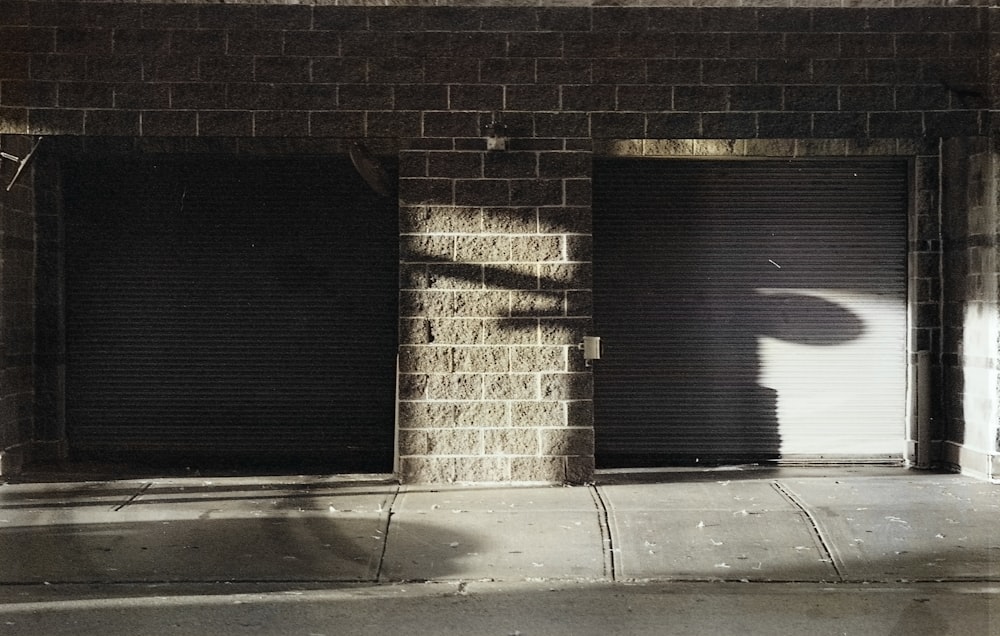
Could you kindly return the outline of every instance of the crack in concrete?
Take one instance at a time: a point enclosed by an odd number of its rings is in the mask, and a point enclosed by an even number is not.
[[[389,537],[389,530],[394,512],[394,508],[400,489],[397,485],[389,494],[387,504],[384,509],[385,515],[385,521],[381,528],[383,534],[382,547],[378,556],[378,560],[373,579],[373,582],[380,582],[382,575],[382,571],[388,547]]]
[[[115,512],[120,511],[131,504],[139,498],[153,486],[153,482],[147,482],[141,487],[124,502],[113,508]]]
[[[802,500],[793,492],[778,481],[772,481],[771,484],[773,488],[796,508],[809,521],[810,529],[825,560],[830,563],[833,570],[840,582],[845,582],[846,578],[835,556],[832,543],[825,538],[824,533],[818,521]]]
[[[602,496],[599,489],[596,485],[591,485],[590,489],[598,514],[598,520],[601,534],[604,559],[604,570],[607,578],[612,582],[617,581],[617,563],[615,557],[615,549],[613,536],[611,530],[610,515],[609,508]]]

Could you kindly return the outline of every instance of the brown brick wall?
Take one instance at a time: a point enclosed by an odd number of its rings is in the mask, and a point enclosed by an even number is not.
[[[57,2],[38,0],[0,0],[0,133],[185,140],[189,147],[217,148],[257,140],[265,153],[270,139],[362,139],[399,157],[401,238],[400,470],[409,480],[586,480],[593,467],[592,383],[575,347],[590,325],[590,160],[604,140],[685,140],[744,140],[771,157],[803,142],[817,149],[851,140],[850,153],[895,154],[882,140],[904,139],[935,147],[937,138],[974,138],[990,134],[989,103],[996,104],[997,11],[972,1],[889,9],[886,2],[794,2],[793,8],[736,0],[705,9],[685,0],[637,3],[652,6],[602,7],[588,1],[550,6],[422,6],[423,2],[344,6],[320,0],[298,4],[256,3]],[[939,351],[941,335],[938,154],[921,151],[915,157],[916,214],[911,243],[914,350]],[[501,115],[511,137],[510,151],[487,152],[482,135],[496,113]],[[3,423],[7,437],[20,426]]]
[[[0,163],[0,279],[0,476],[18,472],[29,454],[28,449],[34,433],[34,377],[35,243],[34,196],[31,184],[31,170],[23,172],[10,191],[6,191],[17,170],[16,162],[5,160]],[[5,153],[22,158],[30,151],[31,139],[2,135],[0,139],[0,147]]]
[[[414,136],[440,138],[477,136],[483,112],[505,110],[516,119],[519,136],[639,137],[887,137],[975,135],[983,130],[982,97],[988,92],[988,28],[996,12],[976,7],[875,8],[467,7],[372,7],[64,2],[3,0],[4,24],[0,28],[0,48],[4,59],[0,79],[0,126],[8,133],[174,136]]]
[[[65,273],[64,262],[62,199],[59,157],[54,140],[46,139],[32,158],[35,228],[34,397],[34,433],[32,439],[30,459],[37,462],[56,461],[67,456],[64,406],[65,348],[64,326],[65,306],[63,295]]]

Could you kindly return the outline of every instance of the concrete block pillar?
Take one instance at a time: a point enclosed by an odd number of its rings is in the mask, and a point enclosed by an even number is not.
[[[944,318],[947,325],[944,347],[947,428],[944,446],[944,461],[968,473],[991,478],[1000,478],[1000,322],[1000,222],[1000,155],[995,138],[949,139],[944,148],[946,163],[952,167],[945,179],[946,222],[944,229]]]
[[[399,471],[404,482],[585,482],[593,473],[593,380],[576,346],[591,327],[590,150],[566,150],[564,141],[512,143],[507,150],[486,151],[483,139],[426,139],[412,141],[400,154],[401,249]]]

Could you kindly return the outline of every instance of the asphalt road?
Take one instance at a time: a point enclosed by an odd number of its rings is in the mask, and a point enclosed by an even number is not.
[[[522,581],[517,583],[467,582],[331,586],[253,586],[229,584],[109,586],[5,586],[0,591],[0,634],[7,636],[301,635],[318,636],[405,634],[527,636],[576,636],[617,634],[671,636],[751,635],[866,636],[995,636],[1000,634],[1000,585],[976,583],[881,585],[824,585],[808,583],[635,583]]]

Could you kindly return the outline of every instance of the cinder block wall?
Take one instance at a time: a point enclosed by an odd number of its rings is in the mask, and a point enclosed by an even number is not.
[[[593,433],[590,407],[592,378],[575,346],[590,327],[590,152],[571,140],[541,139],[512,122],[513,143],[508,151],[482,151],[478,123],[469,130],[470,139],[417,144],[401,153],[402,278],[400,375],[400,471],[407,481],[584,481],[593,472]]]
[[[35,201],[30,170],[23,172],[14,186],[7,190],[16,173],[18,163],[5,160],[0,167],[0,260],[0,475],[17,473],[30,455],[29,449],[34,436],[34,413],[35,397],[34,374],[35,250]],[[0,134],[0,149],[16,158],[24,157],[30,150],[30,140]]]
[[[944,242],[944,321],[946,325],[943,354],[945,425],[943,460],[968,472],[995,478],[1000,477],[1000,377],[997,370],[1000,365],[1000,257],[997,240],[1000,235],[1000,200],[997,187],[1000,170],[999,149],[986,138],[949,140],[945,147],[946,171]]]
[[[634,3],[647,6],[600,7],[589,1],[461,6],[422,6],[426,2],[353,2],[347,7],[320,0],[299,3],[0,0],[0,133],[141,139],[192,138],[222,144],[235,139],[362,139],[399,154],[401,228],[400,471],[408,480],[586,480],[593,468],[592,382],[574,346],[590,326],[590,161],[596,140],[744,139],[855,140],[852,149],[887,138],[936,145],[938,139],[989,135],[990,74],[996,69],[997,9],[928,0],[923,7],[885,8],[886,2],[794,2],[785,9],[739,0],[709,8],[679,7],[675,0]],[[941,305],[927,282],[911,327],[939,360]],[[932,229],[939,198],[927,158],[917,158],[921,215]],[[504,153],[485,151],[484,128],[496,114],[508,125],[512,146]],[[941,243],[924,227],[917,232],[922,264],[934,263]],[[0,431],[15,445],[25,425],[5,412]],[[30,298],[24,288],[4,282],[5,297]],[[17,205],[4,195],[5,210]]]

